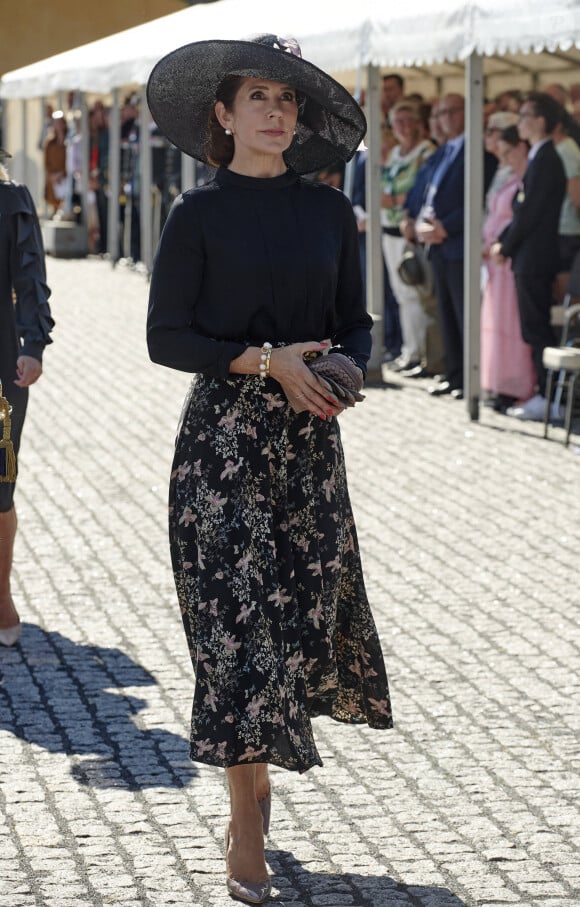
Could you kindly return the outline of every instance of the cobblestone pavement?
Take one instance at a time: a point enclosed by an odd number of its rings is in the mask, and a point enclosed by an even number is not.
[[[469,423],[464,404],[448,399],[431,399],[415,381],[369,390],[366,403],[342,417],[343,435],[370,596],[388,659],[397,729],[380,733],[317,719],[316,730],[325,766],[300,776],[275,770],[273,820],[267,851],[278,907],[500,907],[578,907],[580,901],[578,605],[580,437],[564,449],[561,430],[544,442],[538,425],[522,425],[484,410],[480,423]],[[14,590],[25,624],[21,646],[0,653],[0,906],[31,907],[94,905],[219,907],[232,903],[225,891],[222,839],[227,810],[222,772],[188,762],[187,737],[193,678],[174,594],[166,537],[166,490],[174,431],[189,378],[148,363],[144,338],[147,286],[143,275],[98,260],[78,261],[48,261],[57,326],[42,380],[33,390],[22,455]]]

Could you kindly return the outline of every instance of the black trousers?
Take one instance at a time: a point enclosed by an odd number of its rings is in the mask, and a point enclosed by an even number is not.
[[[533,363],[536,370],[539,394],[545,396],[547,374],[542,362],[543,351],[545,347],[554,345],[555,341],[554,332],[551,325],[551,315],[553,274],[541,274],[515,273],[515,278],[518,306],[523,340],[531,346]]]
[[[446,363],[446,378],[454,387],[463,388],[463,349],[464,327],[464,260],[446,260],[438,249],[432,248],[430,259],[433,269],[433,277]]]
[[[384,317],[383,328],[383,337],[385,349],[395,358],[401,354],[402,336],[399,314],[399,306],[391,288],[387,268],[383,257],[383,278],[384,300],[383,313]],[[365,300],[366,298],[366,234],[362,231],[358,236],[363,282],[365,289]]]

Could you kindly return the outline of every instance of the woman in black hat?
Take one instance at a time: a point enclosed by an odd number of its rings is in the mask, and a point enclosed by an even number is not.
[[[11,442],[17,454],[28,401],[28,388],[41,376],[43,349],[51,340],[49,334],[54,324],[48,302],[50,291],[47,285],[42,238],[34,203],[27,188],[12,181],[2,162],[9,154],[0,148],[0,379],[3,395],[11,406]],[[20,639],[21,625],[11,594],[10,578],[17,523],[14,501],[15,482],[8,480],[4,463],[0,457],[0,644],[11,647]],[[0,441],[2,437],[2,426],[0,422]]]
[[[219,168],[211,183],[183,194],[174,205],[162,235],[153,270],[148,319],[148,346],[153,361],[198,375],[187,397],[177,441],[170,490],[170,542],[177,591],[196,677],[191,730],[191,758],[227,769],[232,814],[226,832],[228,891],[247,903],[262,903],[271,889],[263,852],[270,811],[269,764],[303,772],[321,763],[312,734],[311,718],[317,714],[385,729],[392,726],[386,674],[378,637],[365,591],[336,415],[358,398],[371,346],[371,322],[363,301],[356,225],[349,202],[339,191],[298,176],[351,157],[366,131],[363,113],[344,88],[301,57],[297,42],[268,35],[252,41],[212,41],[186,45],[159,62],[149,79],[148,100],[155,121],[175,146]]]

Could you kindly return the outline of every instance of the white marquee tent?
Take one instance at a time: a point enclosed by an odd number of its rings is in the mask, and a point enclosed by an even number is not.
[[[283,8],[274,8],[269,0],[219,0],[215,3],[194,6],[8,73],[2,79],[0,95],[7,98],[27,98],[43,96],[59,90],[77,89],[92,92],[107,92],[119,86],[144,84],[156,60],[179,44],[216,37],[232,38],[268,31],[298,37],[305,57],[331,73],[357,70],[360,65],[372,64],[391,68],[422,67],[465,60],[473,52],[494,60],[505,58],[500,70],[515,72],[539,67],[524,59],[526,54],[550,51],[557,54],[549,64],[545,58],[539,66],[556,70],[580,64],[580,55],[574,52],[580,40],[580,3],[576,0],[480,0],[479,4],[462,0],[408,0],[400,5],[383,0],[361,0],[347,5],[333,0],[294,0]]]
[[[144,85],[156,60],[175,47],[190,41],[212,38],[241,38],[264,31],[297,37],[305,57],[343,81],[364,76],[367,88],[369,164],[367,194],[373,255],[369,256],[369,309],[380,319],[381,283],[379,209],[379,66],[408,75],[434,78],[433,92],[440,90],[448,77],[464,77],[467,104],[466,229],[466,401],[472,418],[477,418],[479,390],[479,255],[481,220],[480,200],[482,193],[481,153],[484,80],[527,76],[529,88],[537,85],[540,71],[551,81],[580,81],[580,0],[442,0],[408,0],[400,5],[381,0],[358,0],[350,5],[333,0],[295,0],[284,7],[273,8],[271,0],[219,0],[211,4],[198,5],[5,74],[0,84],[0,97],[26,100],[70,90],[113,94],[112,130],[118,131],[118,90],[124,87]],[[150,185],[150,163],[143,154],[144,186]],[[144,237],[151,236],[151,226],[145,216]],[[145,241],[145,256],[152,252]]]

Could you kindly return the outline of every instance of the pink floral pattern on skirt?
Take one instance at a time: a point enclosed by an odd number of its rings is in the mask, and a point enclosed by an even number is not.
[[[170,487],[170,543],[176,587],[196,679],[191,726],[191,758],[198,761],[223,767],[262,761],[302,772],[321,762],[313,737],[311,718],[320,714],[381,729],[392,727],[388,685],[379,639],[366,595],[348,490],[338,422],[292,412],[277,383],[251,376],[222,380],[199,376],[187,396],[178,436]]]

